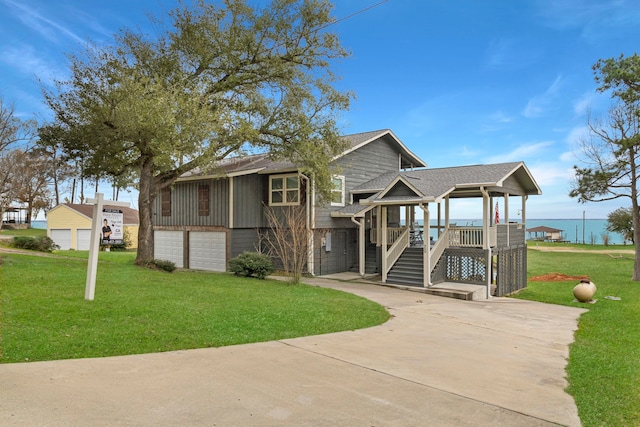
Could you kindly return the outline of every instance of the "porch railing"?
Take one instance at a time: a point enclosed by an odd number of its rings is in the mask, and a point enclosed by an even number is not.
[[[393,266],[398,259],[402,254],[405,249],[409,246],[410,238],[409,240],[410,232],[408,226],[396,239],[389,249],[387,253],[385,276]]]
[[[449,246],[454,247],[484,247],[484,235],[482,227],[466,227],[450,226],[448,236]],[[496,227],[489,227],[489,246],[495,246],[497,239]]]
[[[392,245],[402,234],[406,230],[408,230],[408,227],[400,228],[393,228],[389,227],[387,230],[387,244]],[[378,233],[378,229],[372,228],[370,231],[370,243],[377,243]]]

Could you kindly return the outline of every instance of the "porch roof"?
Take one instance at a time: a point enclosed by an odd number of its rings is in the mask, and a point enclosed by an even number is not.
[[[384,174],[353,189],[355,193],[373,192],[377,193],[361,202],[366,205],[377,204],[419,203],[439,202],[447,196],[451,198],[465,198],[482,197],[482,190],[486,191],[492,196],[497,196],[505,194],[516,195],[538,195],[542,193],[540,188],[523,162],[511,162],[505,163],[416,170]]]

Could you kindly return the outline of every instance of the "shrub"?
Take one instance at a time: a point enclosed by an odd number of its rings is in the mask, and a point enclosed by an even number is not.
[[[173,272],[177,268],[174,262],[166,260],[151,259],[153,260],[148,260],[136,261],[137,265],[156,270],[162,270],[168,272]]]
[[[260,279],[263,279],[274,271],[274,267],[273,262],[269,256],[259,253],[245,251],[229,261],[229,270],[235,274],[247,277],[254,276]]]
[[[12,242],[12,246],[16,248],[46,252],[51,252],[56,249],[59,249],[59,246],[55,244],[53,240],[46,236],[29,237],[27,236],[15,236]]]

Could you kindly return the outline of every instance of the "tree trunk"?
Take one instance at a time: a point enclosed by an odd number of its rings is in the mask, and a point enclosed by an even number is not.
[[[640,247],[637,242],[640,242],[640,213],[638,207],[638,203],[635,197],[632,201],[632,208],[633,216],[632,214],[633,226],[633,242],[635,247],[635,251],[634,264],[632,278],[633,281],[640,281]]]
[[[136,262],[145,261],[154,259],[154,245],[153,222],[153,202],[155,199],[154,179],[153,172],[154,168],[152,159],[146,158],[142,162],[139,185],[140,185],[138,202],[139,206],[139,221],[138,244]]]

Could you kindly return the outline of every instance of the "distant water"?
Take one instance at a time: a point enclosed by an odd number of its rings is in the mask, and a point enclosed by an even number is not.
[[[603,244],[603,234],[608,235],[610,245],[623,245],[624,243],[622,234],[616,233],[606,231],[607,219],[573,219],[528,219],[526,225],[526,229],[542,226],[563,230],[562,235],[564,240],[574,243],[599,244]],[[480,226],[483,222],[479,219],[472,220],[464,219],[452,219],[450,222],[461,226],[468,225]],[[533,238],[533,234],[526,233],[527,239]],[[432,225],[437,225],[437,220],[431,220]],[[432,230],[431,235],[435,237],[436,230]]]
[[[31,226],[32,228],[41,229],[47,229],[47,221],[45,220],[35,220],[37,221],[32,221]]]
[[[582,219],[528,219],[526,225],[527,229],[542,226],[563,230],[563,239],[573,243],[583,243],[583,234],[585,243],[603,244],[602,234],[607,234],[609,238],[609,244],[614,245],[624,245],[623,236],[618,233],[613,233],[606,231],[607,219],[584,219],[584,223]],[[483,222],[478,219],[473,220],[465,219],[454,219],[450,222],[459,225],[471,225],[480,226]],[[47,229],[47,220],[32,222],[32,228]],[[436,230],[431,230],[431,237],[437,238]],[[432,220],[431,224],[436,225],[438,220]],[[534,237],[527,233],[527,239]],[[422,223],[422,219],[417,222]]]

